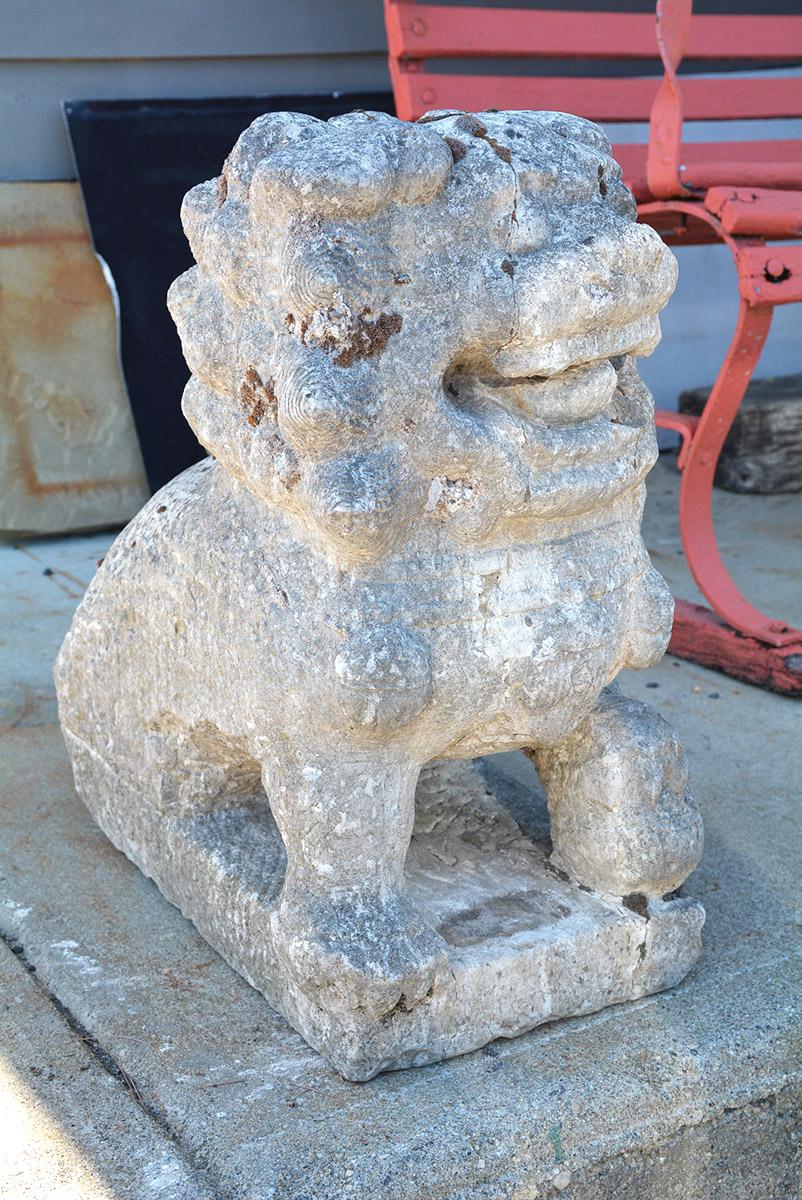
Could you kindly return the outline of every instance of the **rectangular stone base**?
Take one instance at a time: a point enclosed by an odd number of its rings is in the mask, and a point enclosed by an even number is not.
[[[270,917],[281,888],[285,859],[282,842],[263,795],[235,807],[187,818],[166,819],[130,792],[103,761],[69,735],[79,777],[94,776],[86,793],[107,796],[109,802],[93,814],[112,841],[148,874],[226,960],[269,1000],[304,1037],[350,1080],[366,1080],[380,1071],[428,1063],[476,1049],[499,1037],[512,1037],[556,1018],[584,1014],[669,987],[680,981],[698,957],[704,912],[700,904],[685,897],[634,905],[575,886],[550,866],[548,846],[530,833],[538,798],[519,795],[510,811],[509,796],[494,795],[485,773],[474,763],[438,762],[424,769],[418,788],[416,824],[407,860],[408,889],[421,910],[450,947],[451,979],[429,999],[409,1012],[395,1010],[380,1020],[329,1014],[309,1002],[280,969],[271,944]]]

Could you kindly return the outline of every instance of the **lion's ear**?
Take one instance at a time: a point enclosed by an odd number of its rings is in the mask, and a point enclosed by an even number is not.
[[[177,278],[168,290],[167,305],[178,330],[185,359],[192,373],[222,396],[230,394],[234,385],[236,343],[239,332],[235,325],[233,312],[213,279],[199,267],[195,266]]]
[[[325,123],[314,117],[300,113],[274,112],[261,115],[241,134],[226,160],[224,170],[228,192],[238,198],[247,199],[252,177],[261,163],[283,147],[307,140],[314,140]]]
[[[453,160],[446,142],[434,131],[415,126],[404,126],[373,114],[354,113],[308,130],[306,139],[283,145],[268,154],[252,174],[249,198],[261,219],[274,220],[290,209],[308,210],[320,216],[363,219],[371,216],[391,202],[414,204],[429,202],[443,187],[450,173]],[[364,136],[356,140],[352,126],[357,121],[364,124]]]
[[[364,145],[366,140],[373,139],[380,141],[385,150],[387,166],[392,175],[390,187],[392,200],[399,203],[422,204],[430,202],[445,186],[453,166],[453,157],[448,145],[436,129],[428,129],[418,125],[400,122],[387,114],[356,110],[331,119],[328,123],[328,130],[346,130],[350,144]],[[354,126],[358,127],[359,137],[354,139]]]
[[[448,145],[436,131],[412,125],[404,127],[398,148],[395,173],[394,198],[402,203],[415,204],[426,204],[433,200],[444,187],[451,173],[454,159]]]
[[[326,217],[364,218],[373,215],[390,200],[394,173],[381,141],[369,140],[361,146],[355,146],[352,140],[330,134],[283,147],[260,163],[252,178],[250,190],[251,205],[261,220],[274,222],[281,219],[288,209],[305,209]]]
[[[203,253],[203,243],[207,226],[220,205],[220,177],[196,185],[186,194],[181,205],[181,219],[183,228],[195,262],[201,262]]]

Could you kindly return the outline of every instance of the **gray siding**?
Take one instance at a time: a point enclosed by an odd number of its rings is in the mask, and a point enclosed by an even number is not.
[[[334,54],[365,54],[383,52],[385,41],[381,0],[252,0],[84,0],[66,6],[51,0],[30,0],[24,5],[15,0],[3,0],[0,10],[2,17],[4,57],[19,59],[169,59]]]
[[[61,99],[185,98],[209,96],[390,89],[381,0],[229,0],[82,0],[68,6],[52,0],[0,0],[0,180],[72,179],[75,175],[59,107]]]

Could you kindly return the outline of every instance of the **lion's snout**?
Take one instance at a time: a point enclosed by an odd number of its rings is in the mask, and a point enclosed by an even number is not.
[[[552,245],[520,256],[513,264],[517,314],[516,329],[493,360],[501,373],[510,377],[549,376],[589,362],[625,354],[642,355],[651,353],[660,337],[658,314],[672,294],[677,278],[676,261],[653,229],[612,216],[606,230],[575,242]]]

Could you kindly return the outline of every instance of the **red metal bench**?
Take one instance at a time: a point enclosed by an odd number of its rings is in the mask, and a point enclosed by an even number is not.
[[[686,557],[697,584],[714,611],[678,599],[670,651],[744,679],[793,694],[802,694],[802,632],[761,613],[741,595],[722,561],[716,542],[712,511],[713,478],[719,454],[762,350],[775,305],[802,301],[802,246],[766,244],[802,237],[802,140],[682,143],[683,120],[792,117],[802,115],[802,78],[677,77],[681,59],[784,62],[802,58],[802,16],[692,15],[692,0],[658,0],[656,18],[650,13],[573,12],[452,6],[384,0],[393,88],[398,116],[413,121],[429,109],[546,109],[569,111],[597,121],[649,121],[649,144],[612,147],[638,202],[639,219],[655,227],[670,245],[724,242],[732,253],[738,274],[740,305],[735,332],[701,418],[658,410],[657,423],[681,434],[679,518]],[[431,65],[431,59],[654,59],[660,56],[664,76],[608,78],[447,73]]]

